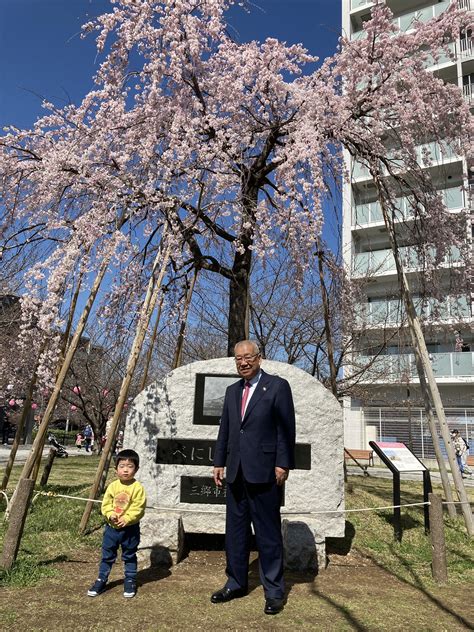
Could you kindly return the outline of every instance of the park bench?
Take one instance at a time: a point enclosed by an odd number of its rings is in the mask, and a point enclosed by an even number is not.
[[[352,449],[344,448],[344,455],[345,461],[353,461],[363,470],[365,475],[368,475],[367,468],[369,466],[374,465],[373,450],[359,449]],[[366,461],[369,463],[364,465],[359,462],[362,461]]]
[[[470,466],[474,466],[474,455],[469,455],[467,458],[467,465]]]

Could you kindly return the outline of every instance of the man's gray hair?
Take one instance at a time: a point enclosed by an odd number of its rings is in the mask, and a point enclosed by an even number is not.
[[[244,344],[248,344],[252,346],[253,347],[256,354],[260,354],[260,349],[258,345],[255,341],[249,340],[242,340],[235,344],[234,349],[234,355],[236,352],[238,347]]]

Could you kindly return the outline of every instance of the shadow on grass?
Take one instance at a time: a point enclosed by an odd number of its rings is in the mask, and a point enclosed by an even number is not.
[[[400,521],[402,533],[403,538],[403,532],[412,529],[422,528],[424,525],[423,519],[420,520],[411,515],[403,513],[400,518]],[[380,512],[379,514],[381,518],[394,527],[395,522],[393,513],[388,513]]]
[[[406,570],[414,581],[409,581],[400,574],[388,568],[373,557],[369,555],[368,556],[377,567],[386,572],[399,581],[406,585],[416,589],[423,594],[437,607],[454,618],[469,629],[474,629],[474,621],[466,619],[463,615],[441,601],[439,598],[432,594],[414,568],[398,553],[393,544],[390,548],[392,554]]]
[[[455,619],[460,623],[470,630],[474,629],[474,621],[467,619],[459,612],[445,603],[430,591],[412,565],[398,552],[394,544],[389,547],[392,554],[412,577],[411,581],[379,561],[374,555],[367,553],[365,555],[375,566],[400,582],[420,592],[434,605],[441,610]],[[325,596],[320,594],[315,591],[321,598],[327,600]],[[365,628],[356,628],[360,630]]]
[[[38,562],[38,566],[47,566],[58,563],[65,562],[72,562],[68,555],[62,554],[51,559],[45,560],[43,560]]]
[[[351,628],[359,632],[368,632],[371,628],[366,627],[358,618],[353,615],[349,609],[326,595],[325,595],[313,587],[312,591],[313,595],[314,595],[331,606],[341,614],[351,626]]]
[[[103,521],[101,523],[94,526],[89,526],[84,532],[84,537],[91,535],[99,531],[103,530],[104,526],[104,525]]]
[[[163,566],[159,566],[155,567],[151,567],[137,571],[137,585],[142,586],[146,584],[159,581],[168,577],[171,575],[170,570]],[[123,579],[117,579],[108,583],[104,591],[104,592],[123,585]]]

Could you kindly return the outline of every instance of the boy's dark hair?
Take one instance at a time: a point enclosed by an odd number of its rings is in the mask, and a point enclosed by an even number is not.
[[[133,462],[137,471],[139,468],[139,457],[138,453],[133,450],[129,449],[125,449],[118,452],[115,456],[115,469],[121,460],[129,460]]]

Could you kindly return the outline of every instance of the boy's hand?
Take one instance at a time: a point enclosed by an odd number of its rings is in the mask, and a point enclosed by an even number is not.
[[[122,517],[118,518],[118,516],[115,524],[119,527],[122,528],[126,526],[127,525],[127,521]]]
[[[119,519],[117,515],[118,514],[112,513],[110,517],[109,518],[110,522],[114,524],[117,524]]]

